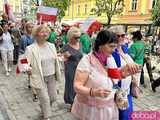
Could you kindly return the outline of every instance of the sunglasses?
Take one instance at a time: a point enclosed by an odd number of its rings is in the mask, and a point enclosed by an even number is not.
[[[125,36],[125,34],[120,34],[122,35],[117,35],[118,38],[121,38],[119,37],[124,38]]]

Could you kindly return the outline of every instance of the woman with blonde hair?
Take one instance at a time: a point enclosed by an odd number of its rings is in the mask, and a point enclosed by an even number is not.
[[[31,87],[33,87],[35,89],[40,102],[40,106],[42,111],[43,119],[44,120],[49,120],[49,119],[51,115],[51,106],[54,101],[55,101],[56,97],[56,81],[59,80],[60,80],[60,71],[58,59],[56,49],[54,45],[54,44],[49,43],[46,41],[48,38],[50,31],[50,30],[47,26],[41,25],[34,29],[33,32],[33,36],[35,40],[35,42],[31,45],[26,48],[26,52],[25,54],[27,58],[29,64],[31,68],[29,70],[31,74]]]
[[[73,88],[73,82],[76,68],[79,62],[82,57],[82,54],[80,48],[80,43],[79,41],[81,33],[79,29],[75,27],[73,27],[68,31],[67,35],[69,40],[68,44],[64,45],[61,51],[61,52],[64,56],[65,60],[65,88],[64,99],[65,103],[71,104],[72,106],[73,102],[75,96],[75,92]]]

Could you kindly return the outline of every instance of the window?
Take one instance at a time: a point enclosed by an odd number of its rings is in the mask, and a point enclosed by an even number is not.
[[[77,15],[80,15],[80,5],[78,5],[77,10]]]
[[[132,0],[131,9],[133,11],[137,10],[137,6],[138,0]]]
[[[88,7],[86,3],[85,5],[84,9],[85,7],[84,12],[86,16],[88,11],[88,10],[87,6]]]
[[[19,13],[19,7],[20,6],[16,5],[15,10],[16,13]]]

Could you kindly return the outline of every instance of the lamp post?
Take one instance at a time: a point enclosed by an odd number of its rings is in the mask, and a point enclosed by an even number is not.
[[[40,6],[42,1],[43,0],[32,0],[32,1],[36,6]]]
[[[28,9],[24,8],[24,15],[26,18],[27,14],[27,10]]]

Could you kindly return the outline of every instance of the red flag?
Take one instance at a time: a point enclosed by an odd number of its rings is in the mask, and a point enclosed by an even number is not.
[[[28,63],[27,59],[22,59],[20,60],[21,64],[28,64]]]
[[[87,19],[84,23],[83,23],[81,27],[84,33],[87,33],[91,35],[91,34],[97,30],[99,30],[102,26],[103,25],[94,19],[95,18],[90,17],[88,18]]]
[[[57,8],[53,8],[49,7],[40,6],[37,11],[37,19],[41,25],[42,22],[53,22],[53,24],[56,20],[58,9]]]
[[[7,0],[4,0],[4,8],[5,12],[8,16],[9,20],[14,21],[16,21],[12,10]]]
[[[107,73],[108,71],[108,75],[110,78],[117,79],[121,79],[121,73],[119,69],[117,68],[108,68]]]
[[[107,71],[108,75],[110,78],[120,80],[121,78],[121,71],[120,70],[117,66],[113,57],[111,56],[107,58]]]
[[[16,70],[16,74],[21,74],[19,73],[26,72],[27,71],[29,67],[28,62],[26,58],[21,58],[20,56]]]

